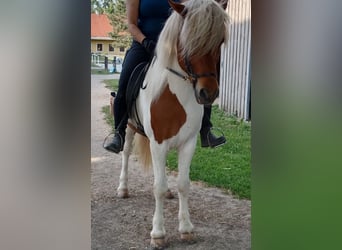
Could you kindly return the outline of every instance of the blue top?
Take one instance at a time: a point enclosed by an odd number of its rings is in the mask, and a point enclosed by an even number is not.
[[[138,21],[138,27],[147,38],[157,41],[159,35],[167,19],[171,13],[171,8],[169,5],[167,0],[140,0],[139,8]]]

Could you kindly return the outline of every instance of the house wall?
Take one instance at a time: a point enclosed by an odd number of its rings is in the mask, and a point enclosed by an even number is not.
[[[114,51],[109,51],[109,45],[113,43],[112,42],[111,40],[91,40],[91,53],[94,53],[104,55],[110,57],[108,58],[112,58],[115,56],[123,58],[125,54],[126,50],[126,49],[122,52],[121,53],[120,48],[116,47],[114,47]],[[102,44],[102,51],[97,51],[97,44]]]

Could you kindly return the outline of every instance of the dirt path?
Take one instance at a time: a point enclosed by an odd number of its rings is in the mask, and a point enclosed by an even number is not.
[[[109,103],[109,92],[101,81],[113,77],[104,75],[92,75],[91,80],[91,160],[91,177],[92,199],[91,205],[92,213],[92,250],[149,249],[150,234],[154,204],[154,199],[152,191],[153,178],[152,173],[144,174],[133,157],[130,158],[129,173],[129,185],[130,199],[121,199],[116,196],[116,189],[118,185],[122,156],[107,152],[102,147],[103,139],[112,129],[105,123],[101,108]],[[250,221],[250,201],[238,200],[216,188],[208,188],[199,183],[191,183],[189,205],[192,223],[194,224],[196,241],[194,244],[188,244],[180,241],[177,216],[178,212],[178,198],[165,201],[165,226],[169,245],[168,249],[219,250],[239,250],[251,248]],[[176,173],[169,173],[169,186],[172,192],[176,194]]]

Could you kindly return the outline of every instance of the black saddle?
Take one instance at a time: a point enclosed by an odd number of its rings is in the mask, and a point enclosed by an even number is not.
[[[143,62],[139,64],[138,64],[133,71],[129,79],[126,92],[126,99],[128,116],[132,119],[136,121],[138,125],[138,129],[143,131],[143,128],[139,119],[137,112],[136,104],[136,100],[139,94],[140,90],[146,88],[146,86],[143,86],[143,81],[144,83],[145,76],[150,64],[149,62]]]

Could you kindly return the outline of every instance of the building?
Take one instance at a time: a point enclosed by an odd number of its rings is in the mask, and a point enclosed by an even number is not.
[[[228,6],[227,11],[231,19],[230,30],[230,37],[228,43],[221,49],[220,86],[220,98],[219,107],[229,114],[245,120],[251,120],[251,0],[230,0]]]
[[[122,48],[114,47],[113,40],[109,34],[111,32],[113,32],[113,29],[109,19],[105,14],[98,14],[92,13],[91,16],[91,53],[96,54],[107,56],[112,59],[115,56],[119,57],[123,57],[125,53],[125,48],[121,47]]]

